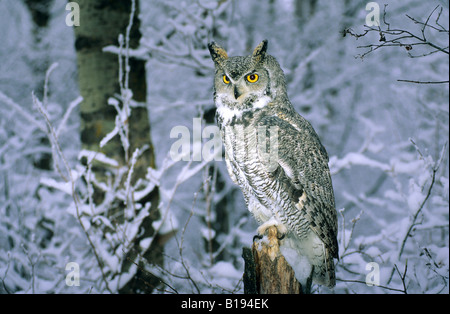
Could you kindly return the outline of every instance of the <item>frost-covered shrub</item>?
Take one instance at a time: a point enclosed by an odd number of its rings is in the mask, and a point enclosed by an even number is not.
[[[397,80],[445,80],[448,76],[448,53],[435,53],[419,58],[410,58],[406,47],[387,47],[358,58],[364,51],[356,47],[378,42],[378,34],[356,39],[341,32],[350,27],[356,34],[364,31],[367,1],[316,1],[310,14],[300,16],[295,4],[303,1],[232,1],[201,0],[197,1],[141,1],[141,25],[144,36],[140,48],[130,54],[147,59],[148,101],[157,166],[141,183],[159,187],[161,219],[154,226],[162,232],[177,231],[165,247],[164,266],[145,265],[145,271],[162,279],[157,291],[164,293],[242,293],[242,246],[250,246],[256,227],[246,208],[241,193],[230,181],[223,161],[172,161],[169,153],[174,140],[169,134],[175,126],[184,126],[193,131],[193,118],[202,117],[202,127],[214,123],[212,92],[213,66],[205,45],[215,39],[233,55],[245,55],[264,38],[269,40],[269,52],[278,59],[287,76],[289,96],[296,109],[313,124],[329,154],[339,220],[340,259],[337,263],[337,293],[448,293],[449,193],[448,113],[449,84],[414,84]],[[89,167],[81,166],[76,101],[75,56],[69,36],[63,36],[66,26],[55,21],[64,16],[65,1],[58,0],[51,10],[53,18],[47,37],[50,61],[60,63],[50,77],[48,103],[39,96],[35,101],[42,102],[46,119],[33,104],[31,92],[36,83],[31,68],[20,60],[35,53],[29,45],[31,26],[25,23],[18,27],[3,13],[0,28],[6,39],[0,47],[0,54],[17,65],[15,74],[6,62],[0,64],[0,193],[0,293],[62,292],[116,292],[127,273],[120,274],[120,264],[123,260],[124,235],[133,238],[132,218],[126,228],[130,234],[117,229],[103,213],[113,200],[126,200],[129,190],[106,185],[106,203],[92,211],[89,200],[89,175]],[[402,1],[388,4],[386,17],[393,27],[420,31],[421,24],[413,24],[406,14],[423,22],[438,4],[442,5],[441,25],[448,30],[448,4],[437,1]],[[20,2],[0,2],[0,10],[25,21],[29,18]],[[68,286],[65,281],[69,261],[80,264],[80,286]],[[58,143],[70,170],[66,169],[49,132],[47,118],[58,134]],[[39,161],[53,154],[48,169],[39,169]],[[448,47],[448,33],[442,32],[435,39]],[[69,177],[76,178],[77,204],[71,180],[64,182],[61,176]],[[130,167],[120,172],[125,181]],[[146,239],[141,246],[149,245],[152,240]],[[113,231],[104,234],[110,224]],[[202,143],[192,142],[191,149]],[[315,292],[329,292],[317,287]]]

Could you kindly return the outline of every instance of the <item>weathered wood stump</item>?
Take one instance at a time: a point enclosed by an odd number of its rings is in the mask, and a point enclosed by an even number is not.
[[[277,228],[273,226],[267,230],[267,235],[260,239],[253,241],[252,249],[248,248],[243,248],[243,257],[245,262],[244,281],[244,294],[298,294],[302,293],[302,287],[295,277],[294,271],[286,261],[282,255],[279,248],[279,237]]]

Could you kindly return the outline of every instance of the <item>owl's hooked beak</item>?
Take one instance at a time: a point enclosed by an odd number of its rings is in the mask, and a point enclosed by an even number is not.
[[[243,92],[239,90],[238,86],[236,84],[234,87],[234,96],[236,100],[243,94]]]

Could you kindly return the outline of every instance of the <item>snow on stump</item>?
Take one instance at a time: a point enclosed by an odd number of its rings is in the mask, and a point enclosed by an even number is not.
[[[279,238],[277,228],[273,226],[267,230],[267,235],[260,239],[255,239],[251,248],[243,248],[243,256],[245,263],[244,278],[244,294],[298,294],[302,293],[301,285],[295,277],[294,271],[286,261],[282,255],[279,248]]]

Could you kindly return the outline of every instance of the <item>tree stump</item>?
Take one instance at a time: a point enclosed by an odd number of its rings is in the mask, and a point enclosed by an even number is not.
[[[252,249],[248,248],[243,248],[243,257],[245,262],[244,281],[244,294],[302,294],[302,287],[295,277],[294,271],[282,255],[279,248],[279,238],[277,228],[273,226],[267,230],[267,235],[260,239],[253,241]]]

